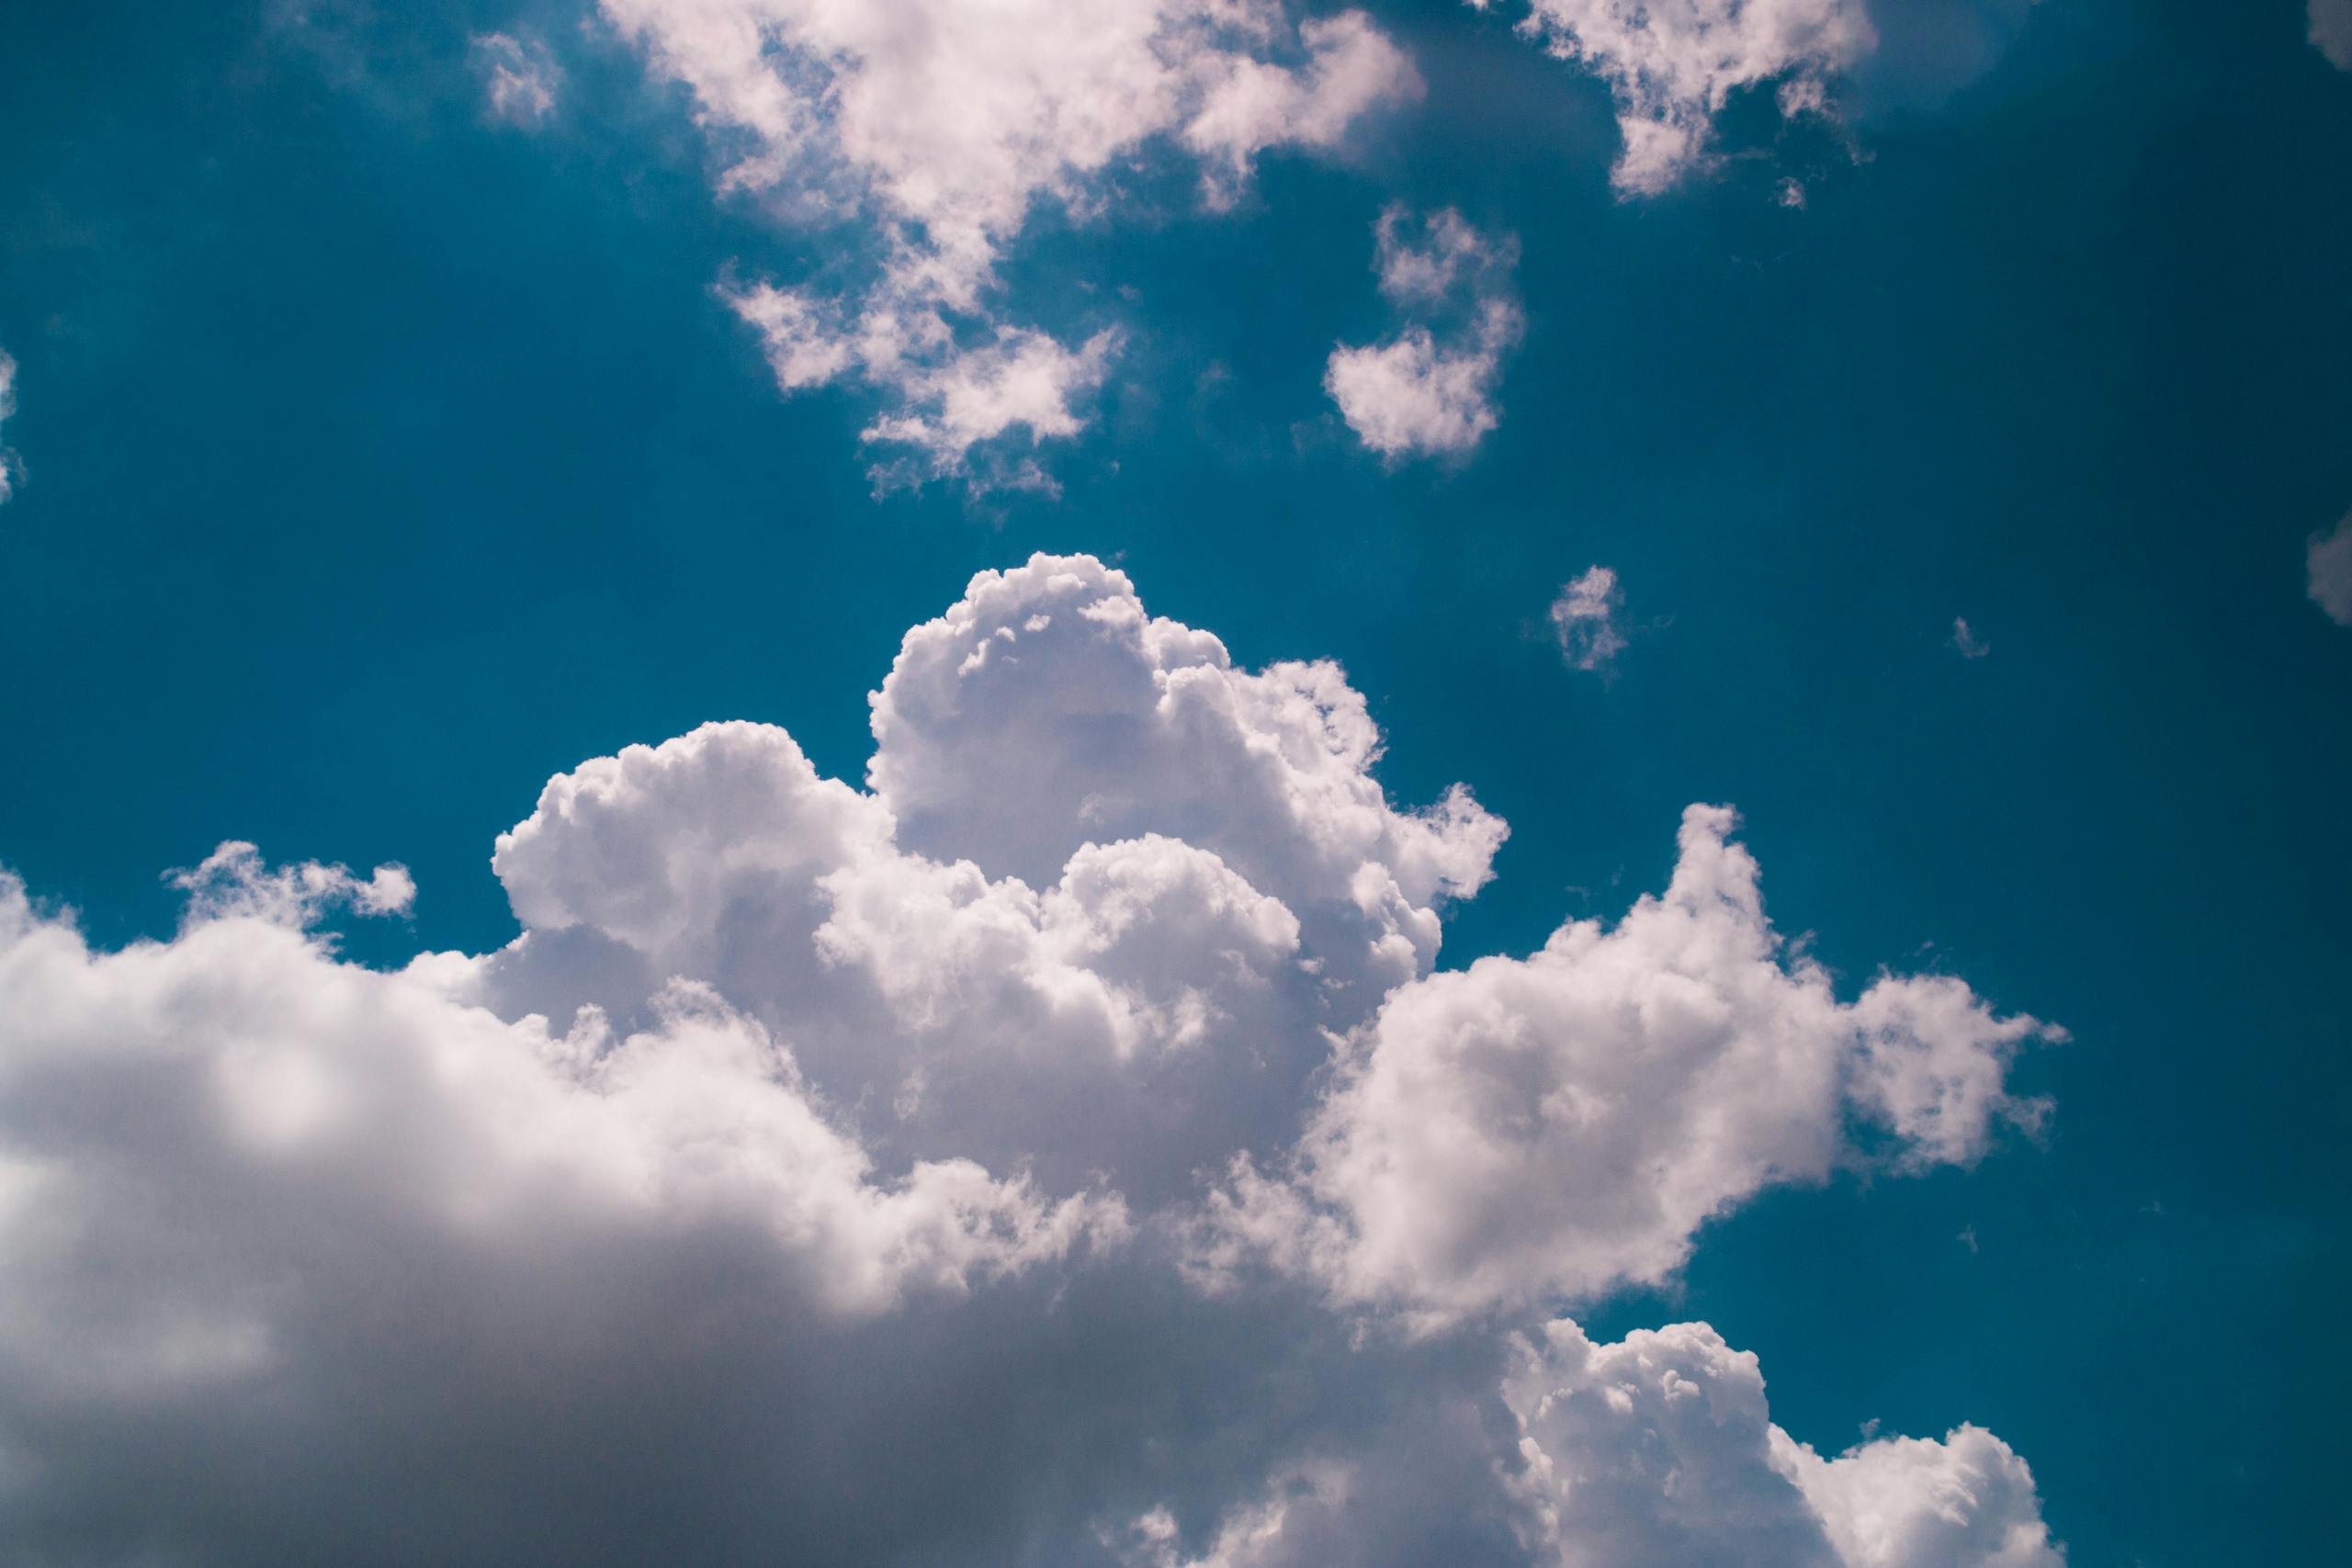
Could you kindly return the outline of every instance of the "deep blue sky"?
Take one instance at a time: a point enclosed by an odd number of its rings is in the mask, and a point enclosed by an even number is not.
[[[2352,1018],[2352,638],[2304,599],[2303,540],[2352,507],[2352,81],[2309,48],[2292,0],[2043,0],[1964,85],[1898,57],[1860,92],[1862,163],[1786,141],[1657,200],[1615,200],[1606,94],[1454,4],[1374,7],[1415,53],[1430,92],[1348,161],[1270,160],[1239,216],[1201,217],[1180,178],[1099,224],[1034,223],[1005,275],[1052,326],[1122,314],[1134,334],[1090,432],[1047,454],[1063,495],[968,497],[954,484],[872,497],[854,436],[873,408],[855,389],[779,400],[753,343],[709,288],[728,261],[790,274],[812,243],[711,197],[705,146],[623,49],[581,42],[566,112],[536,136],[485,123],[463,40],[507,9],[406,7],[306,31],[254,5],[154,6],[23,6],[0,31],[0,342],[19,362],[21,485],[0,513],[0,858],[110,942],[171,925],[160,872],[243,837],[277,857],[408,863],[422,886],[412,931],[365,937],[367,956],[499,943],[514,930],[486,857],[551,772],[718,716],[783,723],[836,774],[863,769],[866,704],[905,627],[948,604],[970,572],[1054,547],[1119,558],[1154,610],[1218,632],[1242,660],[1335,656],[1374,702],[1392,792],[1419,802],[1461,778],[1514,827],[1495,885],[1453,919],[1444,962],[1532,947],[1565,915],[1614,912],[1665,874],[1684,802],[1736,803],[1777,919],[1852,981],[1884,964],[1939,966],[2075,1033],[2025,1070],[2059,1105],[2048,1144],[1924,1180],[1774,1195],[1708,1235],[1680,1300],[1620,1303],[1603,1329],[1697,1314],[1761,1357],[1784,1426],[1836,1448],[1866,1418],[1921,1433],[1975,1419],[2024,1453],[2078,1565],[2323,1561],[2334,1551],[2342,1417],[2346,1018]],[[1317,383],[1329,345],[1382,333],[1369,224],[1395,198],[1518,234],[1528,337],[1504,375],[1501,425],[1465,465],[1385,468],[1346,437]],[[1611,680],[1567,671],[1541,629],[1550,594],[1595,561],[1617,569],[1637,633]],[[1817,173],[1803,212],[1769,199],[1787,159]],[[1960,615],[1992,648],[1966,661],[1948,643]]]

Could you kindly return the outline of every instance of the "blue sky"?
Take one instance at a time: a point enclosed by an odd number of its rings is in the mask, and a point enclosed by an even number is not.
[[[876,1432],[922,1428],[949,1455],[1012,1407],[1047,1436],[996,1480],[828,1483],[865,1507],[927,1520],[898,1536],[838,1537],[830,1550],[876,1561],[1207,1561],[1265,1495],[1303,1496],[1294,1528],[1397,1460],[1395,1434],[1368,1415],[1458,1397],[1477,1429],[1551,1439],[1488,1380],[1464,1393],[1512,1333],[1571,1314],[1595,1340],[1711,1324],[1762,1366],[1773,1421],[1822,1454],[1975,1423],[2030,1464],[2034,1518],[2079,1566],[2318,1560],[2346,1399],[2329,1307],[2344,1288],[2350,630],[2335,624],[2312,545],[2352,509],[2352,21],[2292,1],[1801,0],[1789,12],[1868,24],[1875,41],[1799,49],[1732,84],[1720,109],[1615,98],[1592,41],[1608,6],[1546,0],[1581,63],[1515,30],[1520,7],[1369,4],[1361,25],[1395,63],[1329,130],[1295,110],[1237,163],[1177,117],[1133,134],[1102,167],[1014,189],[984,266],[925,294],[905,256],[942,267],[952,222],[1003,195],[906,130],[945,197],[899,198],[812,99],[807,140],[768,142],[676,71],[662,0],[568,5],[47,6],[14,17],[0,49],[0,344],[15,364],[0,506],[0,844],[43,922],[68,908],[94,954],[142,939],[200,969],[233,938],[290,967],[198,1021],[159,1015],[147,1082],[172,1084],[176,1042],[345,1048],[267,998],[424,953],[489,954],[653,894],[580,880],[686,874],[609,847],[591,869],[491,867],[552,776],[716,719],[783,727],[822,775],[864,783],[876,747],[868,694],[977,572],[1084,553],[1125,572],[1150,614],[1215,633],[1236,669],[1333,660],[1379,726],[1372,772],[1401,813],[1461,783],[1508,824],[1491,882],[1408,901],[1442,912],[1447,972],[1536,952],[1565,919],[1616,921],[1673,868],[1687,804],[1739,811],[1772,917],[1853,1000],[1882,973],[1949,977],[2068,1038],[2027,1045],[2001,1069],[2015,1105],[2050,1101],[2040,1131],[1991,1131],[1964,1160],[1842,1155],[1817,1178],[1728,1188],[1679,1259],[1598,1284],[1548,1264],[1430,1340],[1396,1324],[1471,1287],[1375,1269],[1278,1277],[1196,1305],[1154,1307],[1162,1352],[1127,1343],[1155,1292],[1189,1302],[1146,1205],[1124,1260],[1075,1254],[839,1329],[857,1375],[810,1409],[899,1402]],[[203,1287],[298,1296],[218,1382],[106,1386],[24,1370],[55,1356],[40,1313],[0,1325],[0,1479],[11,1552],[106,1562],[299,1560],[372,1536],[379,1514],[431,1507],[447,1527],[406,1539],[426,1558],[470,1555],[613,1472],[702,1465],[716,1503],[629,1515],[612,1551],[815,1552],[748,1500],[838,1440],[763,1419],[724,1390],[804,1387],[814,1374],[684,1349],[673,1406],[570,1452],[561,1432],[512,1433],[503,1499],[435,1471],[395,1422],[305,1469],[303,1423],[269,1413],[365,1398],[384,1368],[464,1359],[458,1329],[336,1319],[340,1263],[291,1243],[245,1280],[237,1214],[269,1217],[268,1171],[216,1190],[188,1235],[226,1237]],[[117,1036],[139,981],[0,966],[0,1149],[83,1194],[10,1253],[60,1322],[81,1291],[153,1293],[155,1312],[123,1319],[124,1358],[198,1306],[177,1253],[113,1217],[183,1177],[135,1156],[140,1097],[40,1066]],[[1110,656],[1041,659],[992,739],[947,741],[891,796],[899,844],[1001,878],[1022,789],[1054,833],[1067,781],[1127,767],[1124,729],[1058,751],[1029,729]],[[1326,386],[1335,351],[1408,344],[1487,359],[1464,382],[1490,426],[1382,455]],[[598,942],[678,971],[816,1063],[818,1004],[742,891],[684,919],[752,920],[705,969],[608,919]],[[1070,429],[1014,423],[970,444],[873,441],[888,418],[953,419],[923,377],[985,376],[990,348],[1105,346],[1060,387]],[[272,863],[399,864],[414,876],[413,907],[331,925],[237,874],[208,916],[162,874],[250,840]],[[1209,780],[1128,825],[1187,841],[1291,908],[1323,942],[1313,891]],[[1334,1154],[1315,1164],[1317,1116],[1371,1115],[1320,1076],[1250,1149],[1358,1242],[1385,1233]],[[783,389],[732,301],[766,281],[831,314],[808,342],[850,356],[824,386]],[[1457,1446],[1414,1473],[1471,1478],[1371,1544],[1303,1533],[1294,1557],[1453,1549],[1412,1532],[1504,1506],[1479,1450]],[[1033,1156],[992,1122],[900,1146],[859,1120],[880,1111],[809,1069],[843,1134],[899,1180],[906,1160]],[[104,1478],[170,1457],[219,1419],[294,1468],[274,1483],[226,1464],[129,1505]],[[1725,1490],[1725,1534],[1666,1545],[1637,1520],[1588,1546],[1627,1561],[1778,1561],[1760,1504]],[[637,1322],[617,1305],[513,1372],[515,1400],[591,1384]],[[1566,659],[1548,612],[1594,566],[1614,572],[1621,647],[1592,670]],[[1082,1393],[1096,1358],[1118,1358],[1139,1389],[1219,1363],[1218,1391],[1156,1431],[1161,1407],[1132,1390],[1102,1408]],[[971,1378],[937,1409],[893,1377],[873,1336],[933,1337]],[[1218,37],[1309,84],[1329,6]],[[1699,140],[1662,175],[1628,176],[1621,115],[1696,118]],[[886,306],[910,321],[949,299],[950,348],[855,368]],[[1430,222],[1452,211],[1464,243],[1443,288],[1383,287],[1376,226],[1432,267],[1448,254]],[[510,1023],[551,987],[604,997],[562,964],[450,994]],[[410,1310],[486,1319],[504,1297],[455,1268]],[[1578,1562],[1495,1513],[1476,1551]],[[1838,1562],[2047,1562],[1920,1548]],[[707,1216],[668,1214],[688,1281]],[[1821,84],[1826,110],[1783,117],[1775,94]],[[1303,1379],[1310,1415],[1252,1417]],[[288,1524],[223,1522],[292,1498]]]

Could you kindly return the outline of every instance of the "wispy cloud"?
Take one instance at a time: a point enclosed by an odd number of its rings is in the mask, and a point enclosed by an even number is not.
[[[501,31],[476,36],[470,40],[476,71],[483,77],[487,109],[492,118],[526,129],[536,129],[553,113],[564,74],[544,44],[536,39],[525,40]]]
[[[2306,545],[2307,594],[2337,625],[2352,626],[2352,515],[2348,515],[2332,530],[2312,535]]]
[[[15,413],[17,405],[16,389],[17,370],[17,361],[5,350],[0,350],[0,427]],[[13,493],[16,475],[16,460],[14,453],[0,439],[0,502],[6,502]]]
[[[1494,395],[1504,358],[1523,333],[1523,315],[1510,279],[1519,251],[1515,239],[1487,237],[1449,208],[1416,223],[1403,208],[1391,207],[1376,223],[1375,267],[1382,294],[1409,321],[1396,336],[1379,344],[1335,347],[1327,364],[1324,384],[1348,425],[1368,447],[1391,461],[1417,456],[1462,457],[1474,449],[1500,419]]]
[[[1572,669],[1588,671],[1606,671],[1627,645],[1619,620],[1624,599],[1616,572],[1609,567],[1595,565],[1563,587],[1550,607],[1549,617],[1565,660]]]
[[[2308,28],[2311,41],[2333,64],[2342,70],[2352,71],[2352,0],[2309,0]]]
[[[884,408],[863,439],[909,453],[929,475],[967,474],[976,447],[1012,439],[1031,446],[1076,433],[1118,337],[1112,322],[1075,343],[1057,341],[1010,313],[998,263],[1042,204],[1091,216],[1114,201],[1114,172],[1148,154],[1189,163],[1207,209],[1231,206],[1261,154],[1277,149],[1335,150],[1367,115],[1419,92],[1419,80],[1403,52],[1360,11],[1292,21],[1273,0],[1125,0],[1103,6],[1023,0],[976,7],[963,0],[911,0],[888,6],[819,0],[602,0],[605,14],[661,73],[688,86],[721,163],[718,190],[755,200],[790,222],[837,228],[848,238],[825,281],[757,278],[722,292],[760,336],[785,392],[853,381],[880,393]]]

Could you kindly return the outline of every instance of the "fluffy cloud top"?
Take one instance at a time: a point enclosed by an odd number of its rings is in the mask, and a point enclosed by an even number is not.
[[[1730,839],[1729,810],[1695,805],[1685,813],[1676,874],[1664,897],[1645,897],[1612,929],[1594,919],[1566,924],[1530,959],[1493,958],[1397,987],[1339,1066],[1334,1089],[1315,1111],[1287,1184],[1241,1167],[1207,1246],[1213,1271],[1253,1251],[1321,1280],[1340,1301],[1393,1305],[1421,1325],[1666,1279],[1683,1263],[1700,1225],[1771,1185],[1821,1181],[1841,1165],[1866,1162],[1905,1170],[1977,1160],[2002,1122],[2035,1126],[2046,1107],[2007,1092],[2007,1069],[2023,1042],[2055,1032],[2029,1017],[1999,1018],[1955,978],[1882,976],[1846,1004],[1818,964],[1789,955],[1763,913],[1756,861]]]
[[[888,6],[839,5],[828,0],[603,0],[604,14],[666,74],[685,85],[729,161],[722,188],[761,192],[806,220],[869,225],[876,259],[870,280],[847,293],[762,282],[727,296],[760,335],[785,391],[855,376],[885,391],[890,410],[865,432],[869,441],[907,446],[935,473],[958,469],[974,446],[1022,430],[1032,444],[1080,427],[1080,400],[1100,382],[1112,337],[1073,346],[999,319],[990,298],[998,258],[1040,201],[1087,213],[1106,200],[1108,175],[1153,150],[1171,151],[1195,164],[1209,203],[1229,202],[1261,153],[1277,148],[1333,149],[1365,114],[1419,91],[1410,62],[1360,11],[1289,22],[1277,0],[1118,0],[1076,7],[1050,0],[917,0]]]
[[[1636,1562],[1742,1563],[1753,1568],[2059,1568],[2064,1558],[2049,1540],[2029,1469],[2002,1441],[1978,1427],[1962,1426],[1942,1440],[1879,1438],[1827,1461],[1770,1424],[1756,1358],[1731,1349],[1709,1325],[1685,1323],[1600,1347],[1564,1319],[1525,1340],[1503,1393],[1519,1423],[1526,1467],[1514,1483],[1528,1506],[1540,1555],[1566,1568]]]
[[[2348,516],[2333,530],[2312,536],[2308,543],[2306,558],[2308,596],[2333,620],[2341,626],[2352,626],[2352,516]]]
[[[1785,115],[1820,111],[1826,104],[1826,84],[1874,48],[1876,38],[1864,0],[1532,0],[1520,28],[1556,56],[1579,62],[1609,85],[1617,104],[1623,146],[1611,178],[1626,196],[1653,196],[1671,187],[1709,157],[1713,118],[1736,90],[1779,83],[1779,105]],[[1467,0],[1484,10],[1493,0]]]
[[[1618,622],[1624,598],[1614,570],[1597,564],[1564,586],[1548,611],[1564,658],[1571,668],[1593,672],[1608,669],[1627,644]]]
[[[1418,456],[1462,456],[1473,450],[1499,420],[1493,394],[1504,358],[1522,335],[1523,316],[1510,280],[1517,257],[1516,241],[1485,237],[1449,208],[1415,225],[1403,209],[1390,208],[1377,222],[1375,267],[1383,294],[1409,320],[1397,335],[1380,344],[1334,347],[1323,383],[1349,425],[1367,447],[1391,460]]]
[[[1086,557],[979,575],[942,617],[912,628],[873,702],[876,748],[864,788],[821,775],[781,728],[718,723],[553,778],[493,857],[524,931],[492,954],[429,953],[390,974],[341,960],[319,921],[405,910],[415,890],[400,867],[271,866],[241,843],[174,877],[190,902],[177,935],[107,953],[0,877],[0,1552],[40,1560],[634,1562],[701,1558],[1204,1562],[1597,1562],[1626,1541],[1700,1541],[1727,1562],[1757,1558],[1690,1508],[1755,1507],[1797,1561],[2047,1562],[2024,1466],[1984,1433],[1818,1460],[1769,1430],[1751,1367],[1681,1328],[1672,1382],[1553,1330],[1531,1361],[1473,1319],[1672,1269],[1700,1223],[1770,1183],[1976,1158],[2000,1120],[2031,1121],[2003,1075],[2033,1023],[1996,1018],[1958,981],[1881,978],[1849,1004],[1772,937],[1726,811],[1693,808],[1673,886],[1611,928],[1572,923],[1537,956],[1435,973],[1442,906],[1484,884],[1505,829],[1461,789],[1418,811],[1393,803],[1373,775],[1381,743],[1363,699],[1328,662],[1238,669],[1214,636],[1147,613],[1128,579]],[[1683,1421],[1683,1382],[1747,1415],[1689,1450],[1670,1488],[1640,1467]]]

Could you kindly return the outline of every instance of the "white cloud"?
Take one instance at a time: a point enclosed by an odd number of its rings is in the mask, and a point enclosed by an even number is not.
[[[1511,1560],[1517,1458],[1490,1421],[1503,1342],[1480,1333],[1357,1336],[1364,1308],[1397,1308],[1423,1329],[1673,1268],[1705,1216],[1851,1159],[1895,1169],[1975,1158],[1999,1119],[2031,1120],[2003,1072],[2033,1024],[1996,1019],[1957,980],[1880,979],[1850,1005],[1770,935],[1725,812],[1694,811],[1673,888],[1611,929],[1572,924],[1537,957],[1435,975],[1442,907],[1486,882],[1505,827],[1458,788],[1419,811],[1394,803],[1374,776],[1382,741],[1363,697],[1324,661],[1238,668],[1213,635],[1148,614],[1126,577],[1089,558],[1045,558],[975,579],[942,616],[911,628],[872,704],[876,746],[864,787],[823,776],[782,728],[731,722],[592,761],[553,779],[492,857],[523,932],[491,954],[429,953],[390,974],[340,959],[321,919],[407,910],[416,889],[400,867],[273,866],[238,842],[175,877],[190,908],[175,936],[104,952],[0,875],[0,1555],[364,1561],[394,1509],[397,1559],[567,1562],[723,1557],[786,1530],[826,1561],[1136,1560],[1150,1564]],[[1939,1549],[1918,1496],[2032,1498],[2020,1465],[1957,1435],[1947,1444],[1783,1466],[1852,1562],[1907,1563]],[[1215,1213],[1300,1264],[1308,1283],[1244,1269],[1235,1234],[1217,1290],[1188,1290],[1187,1249]],[[1260,1201],[1203,1199],[1238,1159]],[[1018,1412],[976,1446],[975,1412]]]
[[[1826,1461],[1770,1423],[1756,1358],[1729,1348],[1710,1325],[1686,1323],[1595,1346],[1576,1324],[1562,1319],[1524,1341],[1503,1393],[1520,1426],[1525,1467],[1513,1481],[1541,1557],[1567,1568],[1618,1562],[1734,1563],[1754,1568],[2062,1568],[2064,1555],[2050,1540],[2030,1471],[2003,1442],[1978,1427],[1962,1426],[1941,1441],[1882,1438]]]
[[[1623,145],[1611,179],[1625,196],[1655,196],[1709,161],[1714,117],[1736,90],[1780,83],[1779,105],[1784,116],[1829,112],[1826,84],[1873,50],[1877,39],[1864,0],[1532,0],[1520,28],[1557,57],[1579,62],[1610,86],[1616,100]],[[1467,0],[1483,10],[1492,0]]]
[[[350,1285],[351,1250],[379,1244],[458,1254],[489,1239],[543,1235],[557,1271],[567,1251],[621,1245],[644,1231],[756,1237],[756,1261],[826,1312],[872,1313],[912,1289],[944,1289],[1064,1253],[1084,1235],[1121,1230],[1116,1203],[1081,1194],[1053,1204],[961,1161],[919,1165],[895,1183],[875,1181],[867,1156],[808,1097],[788,1051],[705,988],[676,983],[655,998],[650,1028],[617,1040],[592,1009],[560,1037],[536,1016],[510,1023],[449,998],[428,966],[389,976],[342,964],[294,922],[313,912],[317,866],[265,875],[245,845],[224,847],[229,877],[260,888],[257,897],[198,896],[176,941],[94,953],[69,924],[36,912],[13,877],[0,884],[0,1142],[19,1199],[0,1218],[15,1285],[0,1327],[0,1368],[13,1407],[96,1386],[122,1398],[165,1398],[195,1381],[254,1377],[304,1349],[306,1293]],[[123,1269],[136,1291],[102,1290],[107,1269]],[[365,902],[388,878],[340,889]]]
[[[1228,203],[1260,153],[1278,148],[1333,149],[1366,114],[1420,90],[1405,55],[1358,11],[1291,24],[1275,0],[1117,0],[1075,7],[1052,0],[1006,0],[983,7],[949,0],[865,6],[822,0],[602,0],[605,14],[662,72],[692,90],[703,121],[729,161],[720,188],[760,193],[807,222],[859,224],[870,250],[868,276],[846,289],[759,283],[729,296],[761,334],[786,392],[853,374],[882,391],[891,410],[865,430],[868,442],[905,445],[935,473],[960,471],[973,448],[1020,426],[1031,441],[1070,434],[1083,423],[1075,400],[1097,383],[1115,335],[1098,334],[1078,348],[999,318],[996,265],[1038,205],[1052,201],[1083,216],[1105,205],[1114,174],[1153,152],[1176,152],[1196,162],[1209,205]],[[1016,371],[1020,399],[998,395]]]
[[[2309,0],[2308,17],[2310,40],[2334,65],[2342,70],[2352,71],[2352,0]]]
[[[4,423],[16,412],[17,361],[4,350],[0,350],[0,424]],[[16,464],[14,454],[0,442],[0,502],[6,502],[13,492]]]
[[[1473,450],[1499,420],[1493,395],[1504,357],[1522,335],[1523,316],[1509,278],[1517,258],[1516,241],[1486,238],[1451,209],[1440,210],[1420,225],[1418,243],[1405,210],[1391,207],[1377,222],[1375,267],[1383,294],[1401,310],[1418,317],[1386,344],[1335,347],[1327,365],[1324,387],[1364,446],[1392,460],[1415,456],[1460,456]]]
[[[1588,671],[1606,671],[1627,644],[1617,620],[1623,607],[1623,592],[1613,570],[1597,564],[1563,587],[1548,612],[1565,659],[1573,669]]]
[[[1129,1193],[1178,1194],[1239,1148],[1272,1154],[1295,1133],[1303,1084],[1329,1055],[1320,1030],[1352,1028],[1388,990],[1435,962],[1441,902],[1480,887],[1506,829],[1459,789],[1422,813],[1396,810],[1369,773],[1380,743],[1362,698],[1328,662],[1238,671],[1214,637],[1147,614],[1125,577],[1087,558],[1038,558],[1022,570],[981,574],[944,616],[912,629],[875,701],[871,795],[820,777],[782,730],[729,724],[592,763],[551,782],[532,817],[500,840],[494,864],[529,934],[489,964],[484,984],[551,1011],[584,960],[601,972],[704,979],[794,1040],[807,1071],[836,1100],[896,1107],[867,1128],[886,1154],[947,1150],[1073,1183],[1105,1170]]]
[[[1397,987],[1340,1062],[1335,1088],[1313,1114],[1287,1181],[1240,1165],[1204,1230],[1200,1269],[1215,1280],[1258,1256],[1321,1281],[1336,1300],[1390,1309],[1416,1328],[1668,1278],[1686,1260],[1699,1226],[1772,1185],[1820,1182],[1842,1166],[1868,1163],[1903,1171],[1977,1160],[2002,1122],[2037,1126],[2047,1107],[2009,1094],[2006,1071],[2026,1041],[2059,1032],[2026,1017],[1999,1018],[1956,978],[1883,976],[1846,1004],[1821,966],[1790,953],[1763,914],[1756,861],[1728,837],[1735,821],[1727,808],[1694,806],[1684,814],[1678,868],[1664,897],[1645,897],[1615,926],[1571,921],[1530,959],[1491,958]]]
[[[545,47],[537,40],[525,41],[501,31],[474,36],[470,42],[475,67],[483,79],[488,109],[492,118],[526,129],[537,128],[552,114],[564,75]]]
[[[1991,650],[1989,643],[1984,640],[1964,617],[1954,617],[1951,645],[1964,660],[1974,660],[1987,657]]]
[[[364,880],[342,865],[311,862],[271,870],[254,844],[228,840],[196,867],[169,873],[166,880],[186,894],[188,919],[198,922],[231,918],[248,918],[299,930],[311,926],[338,906],[369,917],[408,913],[414,900],[415,884],[404,867],[392,863],[379,865]]]
[[[2029,1467],[1992,1433],[1963,1424],[1939,1439],[1874,1438],[1828,1459],[1772,1424],[1756,1357],[1730,1348],[1710,1325],[1685,1322],[1600,1345],[1564,1318],[1510,1338],[1498,1392],[1512,1429],[1499,1434],[1467,1409],[1467,1397],[1416,1410],[1414,1423],[1317,1447],[1274,1464],[1264,1485],[1192,1533],[1195,1549],[1169,1508],[1148,1509],[1111,1538],[1130,1568],[1311,1568],[1315,1564],[1495,1561],[1577,1568],[1650,1563],[1750,1568],[2062,1568],[2064,1553],[2050,1538]],[[1430,1540],[1428,1514],[1495,1515],[1513,1538],[1514,1551],[1477,1551],[1471,1541]],[[1442,1502],[1426,1484],[1441,1477]],[[1468,1480],[1481,1467],[1490,1485]]]
[[[2348,516],[2333,530],[2312,535],[2308,543],[2306,557],[2308,596],[2337,625],[2352,626],[2352,516]]]

